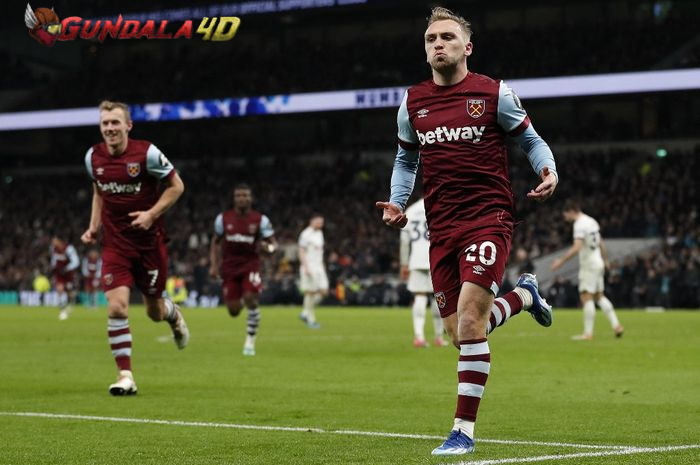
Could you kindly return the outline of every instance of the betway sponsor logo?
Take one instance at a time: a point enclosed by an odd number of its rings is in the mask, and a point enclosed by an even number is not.
[[[252,244],[255,240],[255,237],[253,236],[236,233],[237,234],[226,235],[226,240],[230,242],[239,242]]]
[[[419,131],[416,131],[420,145],[432,144],[436,142],[449,142],[461,140],[472,140],[474,144],[479,142],[485,130],[485,126],[467,126],[459,128],[449,128],[442,126],[443,127],[438,127],[434,130],[423,133]]]
[[[122,193],[132,194],[139,193],[141,189],[141,182],[135,183],[122,184],[115,182],[103,183],[98,180],[97,184],[99,188],[102,192],[117,194]]]

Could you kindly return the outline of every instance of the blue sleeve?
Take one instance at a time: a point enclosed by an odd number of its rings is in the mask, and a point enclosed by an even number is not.
[[[86,169],[90,177],[90,178],[94,180],[93,174],[92,159],[93,148],[92,147],[86,152],[85,159],[85,163]]]
[[[78,255],[76,250],[73,245],[69,245],[66,250],[66,253],[69,259],[69,263],[66,267],[66,271],[72,271],[78,268],[80,263]]]
[[[223,236],[224,232],[223,216],[222,214],[218,214],[215,220],[214,225],[215,234],[218,236]]]
[[[525,152],[532,167],[538,177],[546,166],[558,178],[553,154],[549,146],[537,133],[531,123],[517,95],[508,85],[501,81],[499,89],[498,112],[498,123],[521,147]]]
[[[398,135],[399,142],[391,179],[391,192],[389,202],[399,206],[403,212],[414,187],[419,160],[418,141],[415,131],[410,122],[407,108],[408,90],[404,96],[397,115]]]
[[[539,176],[545,166],[558,178],[554,156],[548,144],[539,136],[531,124],[521,133],[513,138],[521,147],[525,152],[534,171]]]
[[[391,180],[391,192],[389,202],[398,206],[403,211],[412,192],[415,182],[419,159],[419,154],[417,150],[408,150],[399,145],[396,158],[394,164]]]
[[[260,227],[261,235],[264,239],[266,239],[274,235],[274,230],[271,223],[270,219],[266,215],[262,215],[260,223]]]
[[[147,152],[147,170],[150,175],[160,179],[166,178],[174,168],[173,166],[167,158],[155,145],[151,144]]]

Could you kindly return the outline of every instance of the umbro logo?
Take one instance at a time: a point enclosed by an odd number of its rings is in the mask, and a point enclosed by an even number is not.
[[[473,272],[478,275],[481,275],[485,270],[486,272],[485,268],[480,265],[476,265],[474,266],[473,267]]]
[[[422,118],[426,117],[429,112],[429,110],[427,109],[422,109],[417,112],[418,116],[418,118]]]

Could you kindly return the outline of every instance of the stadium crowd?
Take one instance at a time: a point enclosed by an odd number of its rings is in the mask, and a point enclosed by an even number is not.
[[[187,187],[186,193],[167,218],[170,241],[171,273],[184,279],[188,288],[202,295],[218,294],[219,288],[208,276],[208,253],[215,215],[231,206],[231,187],[242,180],[252,186],[256,209],[270,216],[281,248],[265,265],[264,303],[295,303],[301,300],[296,286],[297,270],[296,239],[314,211],[325,215],[326,258],[332,293],[327,303],[390,305],[406,302],[410,298],[398,281],[398,234],[382,224],[372,202],[387,197],[386,182],[391,175],[390,154],[386,158],[366,161],[342,157],[327,160],[290,157],[251,159],[237,166],[223,158],[175,162]],[[629,151],[557,153],[561,185],[554,199],[544,205],[531,202],[524,197],[535,180],[528,165],[517,159],[511,166],[517,214],[521,222],[515,232],[513,249],[524,248],[530,261],[567,246],[571,243],[571,230],[561,217],[562,202],[569,197],[581,198],[584,211],[599,219],[604,238],[627,237],[660,237],[659,248],[613,263],[607,277],[609,293],[618,306],[700,307],[700,225],[697,202],[698,194],[693,174],[698,172],[699,147],[693,153],[670,152],[664,159]],[[0,290],[30,289],[35,274],[48,271],[48,245],[52,233],[64,237],[85,253],[78,239],[88,221],[91,193],[89,180],[82,174],[62,174],[60,184],[51,176],[14,177],[1,185],[3,202],[0,208],[0,234],[3,238],[0,254]],[[547,292],[556,305],[576,306],[576,288],[559,278]],[[514,249],[511,263],[520,261]],[[522,155],[512,153],[511,160]]]
[[[293,19],[281,29],[279,20],[257,16],[243,19],[243,25],[233,41],[216,44],[196,40],[175,42],[165,47],[149,41],[118,41],[118,46],[109,42],[80,41],[69,45],[82,48],[79,61],[72,55],[59,66],[47,67],[41,59],[19,54],[9,46],[3,53],[9,65],[0,80],[9,88],[46,87],[44,92],[33,92],[30,99],[14,99],[4,111],[93,105],[118,89],[119,99],[134,103],[264,95],[405,85],[425,79],[427,71],[420,41],[425,7],[392,11],[391,20],[373,10],[367,10],[361,27],[355,14],[352,22],[342,15]],[[644,7],[629,13],[635,16],[634,22],[624,15],[600,15],[588,18],[550,6],[547,11],[560,11],[559,15],[546,15],[533,22],[521,19],[504,24],[473,12],[475,54],[470,59],[470,68],[493,77],[506,79],[660,69],[697,66],[697,46],[675,56],[695,35],[695,18],[675,8],[661,16]],[[133,63],[145,63],[149,66],[122,66],[125,55]],[[246,72],[227,72],[228,67]],[[503,14],[508,17],[507,5]]]

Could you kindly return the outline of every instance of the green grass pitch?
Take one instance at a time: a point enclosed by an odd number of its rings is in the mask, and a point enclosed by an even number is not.
[[[246,319],[231,319],[224,309],[185,309],[192,336],[189,347],[180,352],[164,336],[170,335],[168,325],[150,323],[140,305],[129,309],[134,343],[133,364],[139,395],[113,399],[106,390],[117,374],[106,338],[106,311],[77,308],[68,321],[59,322],[56,309],[0,306],[0,464],[441,464],[474,463],[492,465],[504,463],[598,464],[700,464],[700,312],[678,311],[659,313],[619,311],[626,334],[616,340],[602,314],[597,315],[595,340],[588,342],[569,340],[582,329],[581,311],[557,311],[552,328],[542,328],[523,312],[489,337],[493,363],[477,425],[475,454],[453,458],[430,457],[430,452],[450,430],[455,405],[457,351],[453,348],[413,349],[411,315],[409,309],[319,309],[322,330],[308,330],[298,319],[299,308],[264,307],[256,357],[241,356]],[[21,412],[52,414],[48,416],[19,416]],[[385,433],[402,433],[416,436],[393,437]]]

